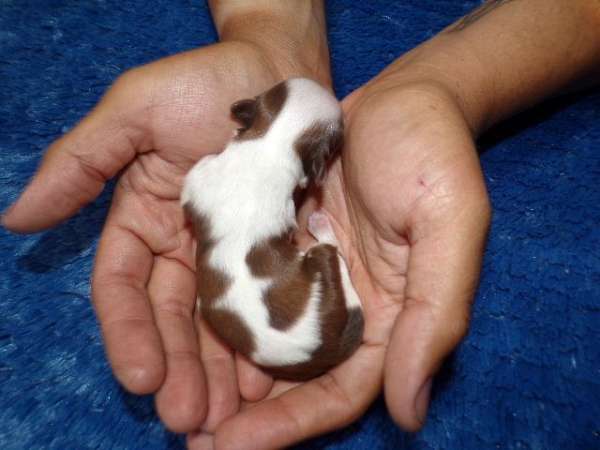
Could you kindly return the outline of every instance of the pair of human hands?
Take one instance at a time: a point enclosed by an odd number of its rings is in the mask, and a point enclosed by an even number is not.
[[[106,181],[121,172],[100,242],[92,281],[93,299],[114,373],[125,388],[135,393],[156,393],[157,412],[170,430],[190,433],[187,444],[192,448],[278,448],[346,425],[360,417],[384,386],[387,405],[395,421],[407,430],[418,430],[425,420],[432,376],[466,332],[470,307],[478,277],[490,210],[472,135],[456,100],[438,85],[416,79],[401,83],[385,72],[344,99],[346,145],[328,173],[318,205],[329,215],[364,307],[365,329],[362,345],[350,359],[323,376],[301,384],[274,380],[222,344],[195,314],[195,278],[194,243],[178,201],[183,177],[196,161],[223,148],[235,125],[229,118],[229,105],[237,100],[253,96],[280,81],[280,75],[259,49],[233,40],[167,58],[124,74],[80,124],[50,147],[40,168],[15,205],[4,214],[3,224],[14,231],[33,232],[48,228],[77,212],[100,193]],[[310,195],[299,210],[300,235],[308,215],[318,202]]]

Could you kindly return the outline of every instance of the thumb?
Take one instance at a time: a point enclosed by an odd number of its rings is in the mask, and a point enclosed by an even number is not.
[[[423,426],[428,408],[432,379],[449,353],[459,344],[467,330],[472,299],[477,285],[490,214],[485,195],[473,208],[463,204],[463,213],[451,214],[453,221],[436,228],[435,233],[418,236],[411,247],[407,277],[406,298],[405,304],[395,323],[386,357],[385,380],[385,398],[391,415],[402,428],[409,431],[416,431]]]
[[[136,76],[127,74],[120,78],[91,113],[70,132],[53,143],[47,151],[36,173],[16,202],[3,214],[2,225],[13,231],[22,233],[35,232],[55,225],[72,215],[100,194],[106,182],[134,158],[138,144],[142,138],[139,126],[134,126],[130,118],[134,118],[138,123],[142,119],[134,114],[139,101],[132,97],[135,90]]]
[[[451,316],[434,310],[425,302],[409,300],[396,322],[388,349],[385,373],[385,398],[391,416],[405,431],[416,432],[424,425],[428,409],[433,378],[447,356],[462,339],[467,329],[468,307],[461,307],[459,311],[454,311]]]

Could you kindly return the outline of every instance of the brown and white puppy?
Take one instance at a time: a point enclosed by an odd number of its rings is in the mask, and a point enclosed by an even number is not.
[[[310,181],[320,182],[325,175],[327,163],[342,144],[343,126],[341,107],[334,96],[316,82],[306,79],[291,79],[277,85],[255,98],[235,102],[231,108],[232,116],[243,126],[221,154],[205,157],[194,166],[185,179],[181,201],[194,226],[197,243],[197,294],[201,315],[227,344],[276,376],[291,379],[306,379],[319,375],[350,356],[362,340],[363,318],[359,299],[351,283],[346,264],[337,251],[335,237],[324,213],[313,213],[309,220],[309,230],[320,242],[304,253],[292,244],[291,237],[297,226],[293,194],[298,187],[305,188]]]

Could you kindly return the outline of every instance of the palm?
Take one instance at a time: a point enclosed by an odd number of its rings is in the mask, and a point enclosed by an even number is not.
[[[355,270],[354,279],[365,292],[362,296],[367,312],[394,305],[400,309],[407,300],[413,300],[407,290],[412,248],[423,238],[442,234],[462,212],[463,200],[482,186],[481,175],[472,140],[464,122],[456,112],[431,108],[439,101],[426,91],[399,89],[381,96],[357,93],[345,101],[348,131],[342,165],[336,164],[325,188],[324,206],[337,221],[339,234],[346,254]],[[441,255],[427,254],[434,262]],[[417,271],[410,275],[427,276]]]
[[[471,135],[459,110],[444,94],[428,87],[412,86],[380,90],[375,82],[375,89],[368,85],[345,100],[348,129],[343,165],[336,166],[337,172],[325,197],[325,206],[339,220],[340,234],[346,238],[345,251],[354,270],[353,277],[364,302],[366,317],[365,344],[386,347],[385,361],[380,362],[384,372],[386,395],[391,412],[405,428],[416,429],[421,425],[415,419],[416,399],[412,396],[437,369],[443,358],[458,342],[466,331],[470,301],[474,292],[488,221],[485,189]],[[456,270],[462,272],[460,282],[456,282]]]
[[[206,154],[218,152],[231,135],[234,124],[228,120],[230,103],[254,95],[272,85],[282,77],[255,46],[231,41],[167,58],[129,72],[118,80],[91,114],[69,133],[54,143],[48,151],[38,172],[18,201],[2,220],[12,230],[30,232],[54,225],[75,212],[99,194],[107,180],[123,169],[101,238],[93,275],[93,299],[100,321],[108,355],[116,375],[125,387],[136,393],[157,392],[158,412],[169,427],[177,431],[188,431],[204,424],[209,428],[226,415],[238,411],[239,393],[232,355],[201,326],[198,332],[193,319],[195,283],[192,241],[178,202],[183,176],[196,161]]]
[[[367,86],[364,95],[351,96],[348,110],[349,136],[344,162],[344,187],[349,220],[347,227],[353,230],[355,254],[366,285],[378,295],[364,295],[367,311],[368,330],[373,327],[389,345],[384,366],[386,398],[392,414],[406,429],[417,429],[423,419],[415,420],[429,399],[417,399],[423,383],[435,373],[444,356],[459,342],[467,328],[469,305],[476,284],[485,234],[489,221],[485,189],[471,135],[458,109],[444,94],[428,87],[412,86],[383,90],[381,94]],[[389,318],[393,307],[398,314],[392,328],[389,320],[383,323],[381,318]],[[380,312],[380,317],[368,313],[370,309]]]
[[[102,320],[108,353],[117,375],[126,386],[141,392],[155,390],[162,371],[161,354],[154,351],[161,344],[166,356],[166,375],[157,393],[158,412],[169,426],[176,430],[189,430],[204,416],[205,398],[210,397],[209,416],[205,424],[209,429],[224,416],[237,411],[239,395],[232,355],[204,327],[200,330],[201,338],[199,343],[193,320],[195,283],[192,240],[179,205],[179,195],[183,178],[192,165],[204,155],[218,152],[231,136],[233,125],[228,119],[230,103],[273,85],[277,79],[250,49],[231,43],[222,44],[169,58],[139,69],[125,78],[117,89],[127,90],[128,83],[141,92],[128,105],[123,117],[140,130],[135,144],[138,155],[120,178],[98,256],[95,281],[95,302]],[[136,325],[138,315],[148,315],[138,310],[147,306],[144,292],[140,288],[140,304],[130,303],[131,311],[124,314],[115,303],[112,290],[119,288],[112,276],[104,282],[102,275],[112,273],[117,269],[147,288],[157,329]],[[122,259],[121,267],[115,268],[115,254],[121,255],[123,241],[138,246]],[[130,368],[144,366],[146,380],[138,380]],[[136,353],[120,351],[128,348],[138,348]],[[139,268],[147,268],[146,274]]]
[[[133,229],[132,212],[136,214],[135,223],[143,222],[138,229],[134,230],[155,255],[173,256],[188,267],[192,267],[190,238],[183,223],[178,202],[183,177],[195,162],[205,155],[218,152],[230,136],[233,124],[228,119],[228,107],[234,100],[273,83],[274,76],[258,63],[257,58],[235,44],[220,44],[168,58],[132,71],[120,80],[107,96],[105,102],[114,101],[120,112],[120,125],[136,155],[120,178],[110,218],[121,220],[120,225]]]

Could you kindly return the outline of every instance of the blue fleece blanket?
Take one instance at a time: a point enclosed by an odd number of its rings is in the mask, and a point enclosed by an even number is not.
[[[495,212],[469,335],[444,367],[434,387],[432,404],[426,428],[414,435],[399,431],[388,417],[381,398],[360,421],[346,429],[304,444],[298,448],[359,449],[600,449],[600,161],[600,94],[598,90],[544,104],[498,127],[481,141],[482,163]],[[182,437],[167,432],[156,417],[151,398],[128,395],[116,384],[104,355],[98,325],[90,305],[89,277],[98,237],[110,201],[111,188],[73,219],[49,232],[23,237],[0,230],[0,449],[149,449],[183,448]],[[188,0],[0,0],[0,209],[12,202],[34,171],[47,145],[82,118],[119,73],[133,66],[216,40],[206,5]],[[398,56],[428,38],[475,6],[477,1],[428,0],[378,1],[331,0],[327,6],[335,86],[340,98],[365,82]]]

